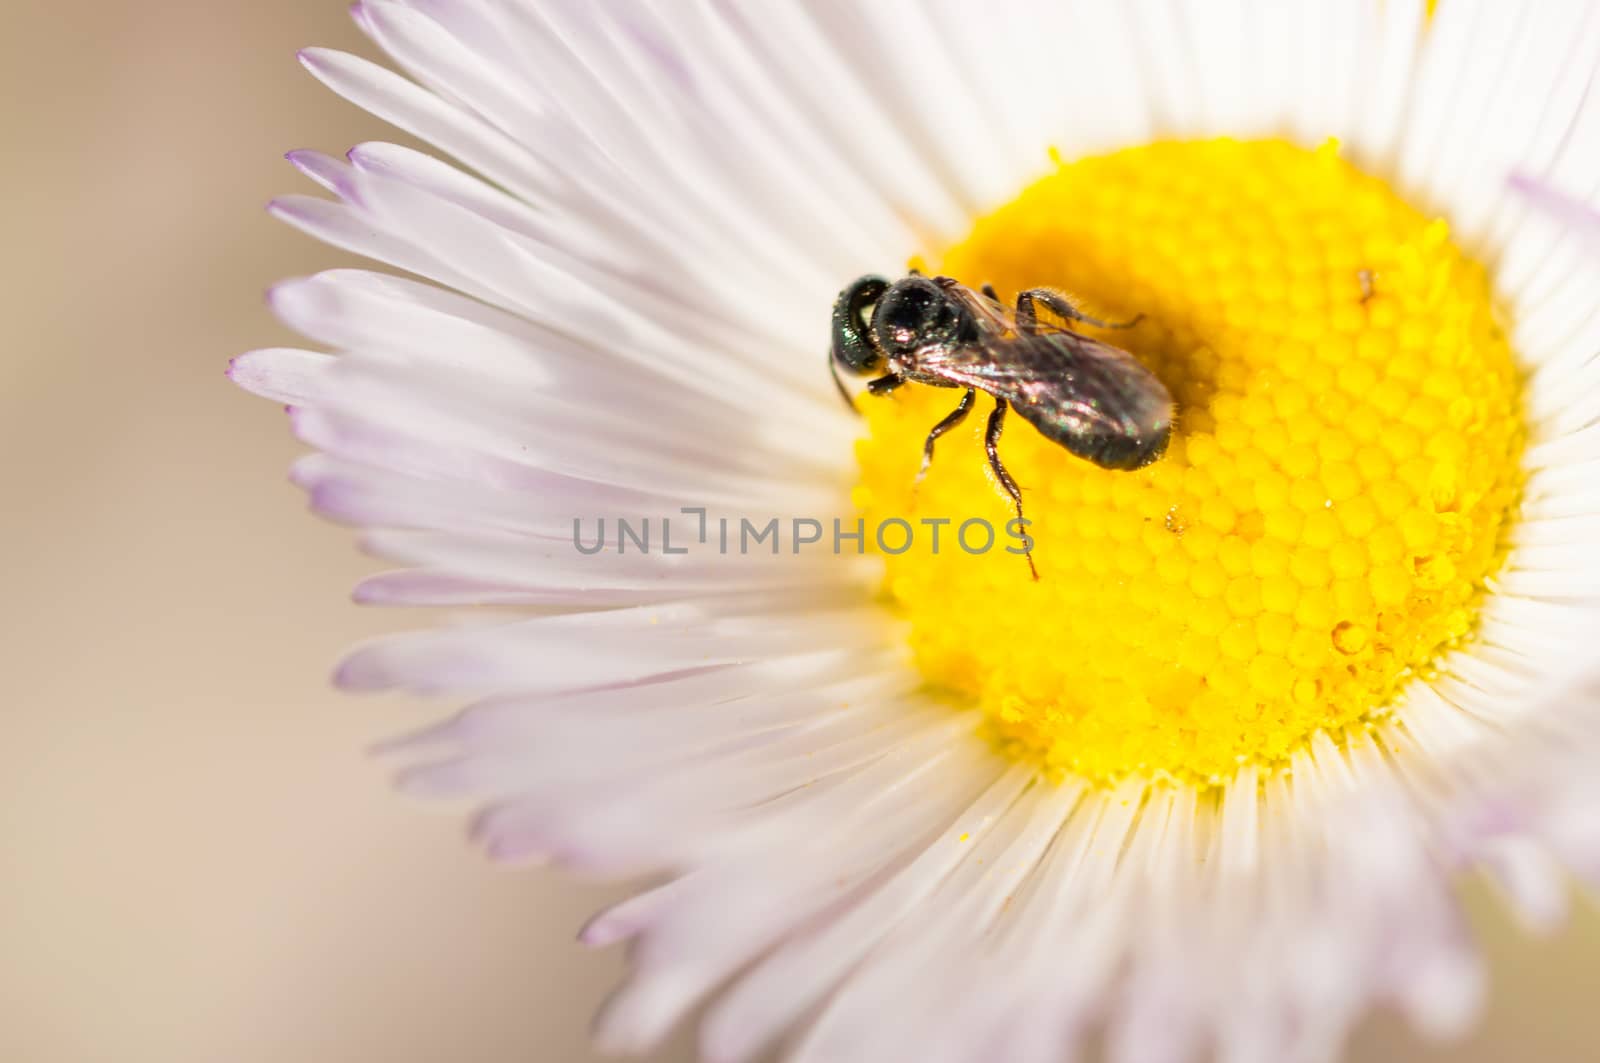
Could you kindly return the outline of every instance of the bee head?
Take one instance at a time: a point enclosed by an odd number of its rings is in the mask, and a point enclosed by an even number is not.
[[[946,345],[970,340],[975,332],[975,325],[969,312],[932,279],[913,275],[895,283],[880,297],[872,322],[872,332],[880,349],[890,356],[934,345]]]
[[[860,278],[840,293],[834,305],[832,316],[832,359],[835,366],[858,375],[864,375],[877,371],[885,360],[863,318],[863,312],[880,299],[890,284],[884,277],[868,275]]]

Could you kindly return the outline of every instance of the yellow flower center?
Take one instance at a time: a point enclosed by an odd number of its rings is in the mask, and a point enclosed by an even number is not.
[[[911,626],[914,655],[931,684],[980,704],[995,738],[1016,756],[1102,781],[1133,773],[1217,782],[1245,762],[1272,766],[1316,734],[1372,722],[1408,680],[1471,633],[1485,581],[1499,566],[1520,488],[1524,435],[1519,378],[1484,270],[1450,242],[1446,222],[1420,215],[1380,182],[1339,159],[1334,143],[1312,153],[1279,141],[1158,143],[1064,165],[976,224],[968,238],[925,266],[974,286],[992,282],[1004,300],[1031,286],[1060,287],[1098,318],[1145,317],[1128,331],[1082,330],[1131,351],[1165,383],[1177,405],[1172,442],[1164,457],[1141,471],[1107,471],[1075,457],[1011,413],[998,452],[1021,488],[1039,581],[1004,532],[1013,510],[986,469],[982,440],[989,400],[939,442],[929,475],[912,490],[928,429],[954,407],[960,392],[917,385],[861,401],[871,432],[857,447],[862,479],[854,497],[870,527],[900,517],[918,530],[908,551],[886,556],[888,591]],[[972,554],[954,536],[968,518],[986,520],[998,533],[994,548]],[[975,524],[966,545],[985,545]]]

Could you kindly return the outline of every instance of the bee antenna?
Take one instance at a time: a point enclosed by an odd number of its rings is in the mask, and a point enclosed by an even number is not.
[[[842,399],[851,412],[860,417],[860,410],[856,405],[839,372],[837,360],[830,350],[828,357],[828,362],[831,376]]]

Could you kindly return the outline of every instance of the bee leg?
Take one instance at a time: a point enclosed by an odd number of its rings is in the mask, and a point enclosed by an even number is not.
[[[995,407],[988,419],[985,437],[985,447],[991,469],[1003,488],[1014,503],[1018,520],[1023,520],[1023,509],[1020,489],[999,458],[997,446],[1002,431],[1008,403],[1005,399],[997,398]],[[1029,549],[1025,554],[1033,579],[1037,581],[1039,576]]]
[[[958,425],[965,419],[975,400],[975,389],[968,388],[955,409],[932,428],[925,442],[921,465],[914,481],[913,490],[922,482],[931,464],[936,440],[945,433]]]
[[[893,374],[889,374],[870,381],[867,386],[868,392],[875,396],[886,394],[905,383],[905,378]]]
[[[980,287],[981,294],[993,302],[997,303],[1001,302],[999,296],[992,284],[986,283]]]
[[[1140,322],[1145,316],[1141,313],[1125,322],[1106,322],[1082,313],[1061,293],[1045,288],[1035,288],[1020,293],[1017,300],[1016,313],[1018,324],[1024,332],[1033,332],[1037,321],[1034,303],[1039,302],[1067,320],[1083,322],[1097,327],[1119,329],[1132,327]]]

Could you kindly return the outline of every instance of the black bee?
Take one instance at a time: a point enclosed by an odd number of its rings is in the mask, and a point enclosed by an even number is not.
[[[893,283],[880,276],[863,276],[841,292],[833,307],[830,369],[847,403],[851,400],[839,376],[840,368],[859,376],[881,374],[867,384],[869,393],[880,396],[908,382],[966,390],[955,409],[930,429],[916,482],[928,472],[936,439],[965,420],[980,390],[996,399],[984,438],[990,467],[1022,519],[1021,491],[998,457],[997,446],[1008,404],[1053,442],[1105,469],[1137,470],[1159,458],[1170,441],[1173,403],[1165,386],[1128,352],[1093,338],[1037,320],[1035,304],[1042,304],[1065,319],[1107,328],[1131,327],[1141,319],[1111,325],[1082,314],[1059,292],[1039,287],[1019,293],[1014,311],[1000,303],[992,287],[985,285],[981,294],[947,277],[928,278],[915,273]]]

